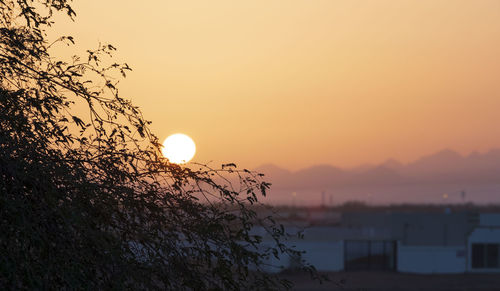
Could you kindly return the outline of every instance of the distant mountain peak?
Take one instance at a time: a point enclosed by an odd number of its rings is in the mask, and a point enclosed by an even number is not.
[[[379,167],[383,167],[391,169],[397,169],[403,167],[404,165],[400,162],[392,158],[389,159],[382,163]]]
[[[275,169],[289,171],[276,165],[271,163],[267,163],[265,164],[264,164],[254,169],[254,170],[259,171],[261,169],[273,169],[273,170]]]
[[[428,156],[429,157],[438,157],[436,156],[443,157],[453,157],[451,158],[460,157],[464,157],[455,151],[448,148],[445,149],[443,149],[435,153]]]
[[[451,149],[445,148],[447,149],[443,149],[434,154],[435,155],[442,155],[453,156],[457,156],[461,157],[463,155],[461,155],[455,151]]]
[[[327,170],[342,171],[340,168],[329,164],[317,164],[319,165],[314,165],[300,170],[297,172],[303,171],[320,170]]]
[[[430,155],[424,156],[410,164],[414,165],[423,164],[427,164],[431,163],[432,164],[436,163],[451,162],[463,159],[464,157],[458,153],[450,149],[444,149],[442,150]]]
[[[265,174],[268,177],[274,178],[278,178],[290,175],[291,171],[288,170],[275,165],[270,163],[259,166],[259,167],[252,169],[257,172]]]

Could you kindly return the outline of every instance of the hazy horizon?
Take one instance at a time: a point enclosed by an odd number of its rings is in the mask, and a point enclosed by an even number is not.
[[[454,153],[464,158],[477,155],[482,155],[494,152],[500,152],[500,147],[497,148],[493,148],[487,149],[483,151],[479,151],[473,150],[468,152],[462,153],[451,148],[443,148],[439,150],[433,152],[425,153],[423,155],[415,157],[416,158],[406,161],[402,161],[392,157],[388,157],[377,162],[372,162],[370,163],[366,162],[349,166],[341,166],[334,163],[321,163],[306,165],[302,167],[298,168],[288,168],[279,164],[270,162],[265,162],[255,167],[250,168],[256,170],[260,168],[271,166],[292,172],[295,172],[314,167],[321,166],[331,166],[339,169],[346,170],[360,170],[367,169],[373,167],[383,166],[387,163],[398,163],[402,165],[408,165],[416,162],[424,158],[430,157],[437,154],[445,152],[449,152]]]
[[[401,163],[395,160],[389,160],[380,164],[364,165],[353,168],[340,168],[333,165],[317,165],[294,171],[290,171],[271,164],[263,165],[255,170],[265,174],[265,179],[272,183],[270,194],[266,201],[274,204],[303,205],[337,205],[347,201],[355,200],[373,204],[410,203],[432,203],[436,204],[459,203],[477,203],[481,204],[500,203],[500,149],[493,149],[482,153],[474,152],[467,155],[462,155],[449,149],[436,152],[422,157],[409,163]]]

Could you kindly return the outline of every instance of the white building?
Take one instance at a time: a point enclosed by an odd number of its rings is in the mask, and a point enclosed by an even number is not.
[[[304,239],[292,239],[288,243],[305,252],[302,257],[321,271],[362,270],[382,270],[428,274],[476,272],[500,272],[500,214],[447,213],[352,213],[342,215],[339,225],[313,226],[304,229]],[[291,259],[285,256],[271,263],[286,268],[293,264]],[[297,229],[289,226],[287,229],[292,232]],[[278,268],[270,271],[280,271]]]

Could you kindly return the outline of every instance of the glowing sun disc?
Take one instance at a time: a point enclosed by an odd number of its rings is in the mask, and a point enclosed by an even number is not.
[[[193,140],[188,136],[184,134],[179,133],[168,136],[163,143],[162,153],[171,163],[181,164],[189,162],[194,156],[196,151],[196,146]]]

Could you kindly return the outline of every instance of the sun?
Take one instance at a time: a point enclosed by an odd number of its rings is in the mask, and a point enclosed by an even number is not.
[[[194,156],[196,151],[196,146],[194,142],[190,137],[182,133],[179,133],[168,136],[163,143],[162,153],[171,163],[181,164],[189,162]]]

